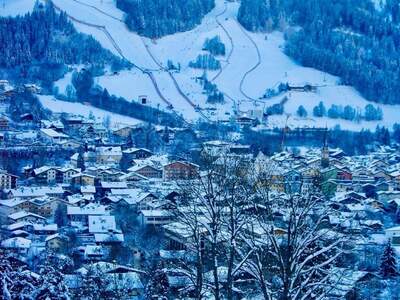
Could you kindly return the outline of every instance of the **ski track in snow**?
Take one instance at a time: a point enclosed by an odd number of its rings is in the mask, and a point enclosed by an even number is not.
[[[67,15],[72,21],[91,27],[98,29],[104,32],[107,37],[111,42],[111,43],[120,56],[125,60],[130,61],[126,57],[116,41],[104,25],[93,24],[85,21],[80,20],[69,14]],[[153,73],[154,70],[145,69],[131,62],[135,68],[139,69],[144,74],[148,76],[151,81],[156,92],[160,99],[166,103],[168,109],[173,112],[179,117],[179,113],[174,110],[173,106],[169,100],[165,97],[161,91],[156,79]],[[115,17],[91,5],[88,5],[82,2],[77,0],[72,0],[75,2],[88,7],[96,10],[102,14],[115,20],[122,22],[122,20]],[[54,4],[54,7],[58,10],[62,10],[58,6]]]
[[[168,103],[172,104],[176,113],[183,115],[186,120],[193,122],[203,114],[211,120],[228,119],[232,116],[232,111],[238,110],[244,113],[251,109],[262,110],[266,107],[281,101],[284,95],[269,99],[259,99],[267,88],[275,87],[281,82],[287,82],[293,85],[312,84],[319,87],[317,93],[287,93],[288,100],[285,106],[285,113],[289,116],[288,123],[289,127],[324,127],[326,123],[330,128],[339,123],[343,129],[356,130],[363,128],[374,129],[378,125],[391,127],[395,122],[399,122],[398,113],[400,105],[393,106],[379,104],[367,101],[352,87],[338,85],[338,78],[314,69],[302,67],[285,55],[283,51],[284,40],[282,33],[276,32],[268,34],[267,39],[265,34],[248,32],[237,23],[236,17],[239,3],[217,0],[215,8],[203,18],[202,22],[192,30],[171,35],[155,40],[147,39],[127,30],[123,20],[124,13],[115,7],[115,0],[52,0],[55,4],[82,23],[74,22],[77,30],[94,36],[105,48],[120,56],[125,56],[127,60],[135,63],[138,70],[122,71],[117,75],[107,75],[96,78],[96,82],[108,89],[111,93],[135,100],[140,95],[148,95],[151,105],[168,111]],[[201,53],[204,40],[218,34],[229,50],[227,57],[221,60],[222,68],[218,71],[208,71],[207,74],[225,96],[225,103],[213,105],[207,103],[200,84],[195,79],[201,75],[202,71],[189,68],[187,64]],[[331,104],[344,105],[350,104],[361,111],[368,102],[383,109],[384,119],[380,122],[362,122],[358,123],[341,120],[311,117],[313,107],[323,101],[328,110]],[[0,7],[0,16],[13,16],[31,11],[35,0],[5,0],[5,7]],[[173,74],[179,90],[163,67],[168,59],[181,65],[181,71]],[[286,115],[269,117],[267,127],[283,127],[286,122]],[[304,105],[310,118],[298,118],[295,113],[299,105]],[[68,76],[56,84],[63,91],[68,83]],[[197,107],[202,107],[201,113],[194,110],[190,102]],[[150,47],[153,57],[150,56],[146,45]],[[184,101],[183,93],[191,102]],[[165,96],[166,103],[158,93]],[[216,111],[209,113],[209,107]],[[157,87],[152,83],[152,75]]]

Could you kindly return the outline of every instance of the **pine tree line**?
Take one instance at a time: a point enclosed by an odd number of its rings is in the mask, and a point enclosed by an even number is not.
[[[201,22],[202,17],[212,9],[215,5],[214,0],[165,0],[161,1],[157,0],[117,0],[117,7],[126,13],[125,21],[130,30],[138,32],[138,34],[153,38],[158,38],[166,35],[189,30],[193,28]]]

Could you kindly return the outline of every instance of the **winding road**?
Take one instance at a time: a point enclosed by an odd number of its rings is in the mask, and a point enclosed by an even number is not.
[[[258,67],[261,63],[261,55],[259,49],[257,45],[251,37],[237,20],[235,20],[235,21],[240,28],[243,33],[248,39],[254,47],[256,49],[257,55],[257,63],[247,71],[246,72],[241,79],[239,88],[242,95],[249,100],[254,101],[258,101],[258,100],[251,97],[243,90],[243,86],[244,82],[245,81],[247,76],[256,69],[258,68]]]
[[[226,63],[219,71],[211,80],[211,82],[213,82],[221,75],[223,71],[230,63],[230,59],[232,55],[234,50],[234,46],[233,39],[229,32],[227,30],[222,24],[219,20],[218,18],[224,14],[227,10],[227,5],[228,4],[224,3],[224,9],[221,13],[217,15],[215,19],[217,23],[225,33],[228,38],[230,41],[230,45],[231,45],[229,53],[226,59]]]

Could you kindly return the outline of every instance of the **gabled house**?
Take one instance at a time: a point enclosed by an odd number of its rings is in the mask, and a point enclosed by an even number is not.
[[[43,166],[41,167],[33,170],[33,176],[37,184],[43,185],[48,184],[54,184],[56,183],[58,167],[47,166]]]
[[[63,133],[56,131],[52,129],[46,129],[42,128],[41,130],[40,128],[39,134],[40,136],[45,142],[53,144],[59,143],[65,141],[69,139],[69,136]]]
[[[199,166],[196,165],[188,162],[179,161],[175,161],[164,166],[163,169],[164,180],[168,181],[181,180],[188,180],[193,179],[197,177],[199,173]]]
[[[145,159],[150,157],[154,154],[149,150],[144,148],[130,148],[123,151],[123,156],[127,158],[128,160],[141,159]]]
[[[103,216],[108,214],[108,213],[105,206],[92,203],[82,207],[67,206],[67,215],[72,225],[76,222],[78,222],[84,225],[88,225],[89,220],[89,216]]]
[[[40,223],[45,223],[46,219],[42,216],[36,214],[23,211],[19,211],[8,216],[9,220],[14,223],[17,222],[21,222]]]

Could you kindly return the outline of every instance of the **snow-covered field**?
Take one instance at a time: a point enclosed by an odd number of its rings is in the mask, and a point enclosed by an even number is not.
[[[385,119],[381,122],[363,122],[359,123],[325,118],[297,118],[295,113],[299,105],[303,105],[311,116],[313,107],[323,100],[328,110],[331,104],[344,105],[349,104],[362,110],[368,102],[352,87],[338,86],[339,78],[324,73],[317,70],[303,67],[297,64],[283,53],[284,38],[282,34],[277,32],[268,34],[247,32],[235,21],[239,3],[216,0],[216,7],[205,17],[200,25],[190,31],[167,36],[157,40],[143,38],[128,30],[122,20],[123,12],[116,8],[114,0],[52,0],[56,5],[75,18],[94,25],[104,26],[110,35],[96,27],[74,21],[75,26],[82,32],[93,35],[103,46],[117,55],[121,54],[140,68],[151,71],[162,94],[173,105],[176,112],[183,115],[190,122],[202,117],[178,92],[172,80],[164,68],[169,60],[181,65],[181,72],[174,75],[183,93],[194,103],[203,109],[204,113],[212,120],[227,119],[231,117],[235,108],[244,113],[250,110],[262,111],[266,107],[278,102],[282,99],[283,95],[269,100],[259,100],[267,88],[274,88],[281,82],[287,82],[292,85],[309,83],[320,87],[316,93],[288,93],[289,100],[285,106],[285,115],[270,117],[267,126],[284,126],[289,114],[288,124],[295,127],[300,126],[316,127],[324,126],[333,127],[340,122],[342,128],[357,130],[364,128],[374,129],[378,124],[390,127],[394,123],[400,121],[397,115],[400,106],[391,106],[379,105],[383,111]],[[197,57],[202,51],[203,44],[206,38],[211,38],[219,34],[226,47],[226,53],[233,53],[228,61],[226,57],[219,57],[223,70],[215,81],[219,88],[225,95],[225,104],[211,105],[206,103],[206,97],[202,92],[202,88],[196,79],[203,72],[188,67],[189,62]],[[167,109],[167,104],[161,99],[149,77],[137,68],[114,75],[106,75],[96,79],[96,83],[108,89],[110,93],[134,101],[141,95],[147,95],[152,105],[161,109]],[[67,77],[58,83],[65,88],[68,83]],[[33,6],[34,0],[15,0],[21,4],[30,2]],[[211,79],[219,72],[211,71],[206,74]],[[209,113],[207,108],[212,108],[213,112]]]
[[[90,106],[79,103],[75,103],[58,100],[51,96],[40,95],[39,98],[42,105],[51,111],[55,113],[63,113],[63,112],[82,116],[87,117],[91,114],[100,122],[104,121],[108,116],[110,119],[110,124],[112,129],[120,128],[127,125],[136,125],[142,121],[136,119],[121,115],[113,113]]]

